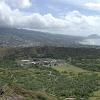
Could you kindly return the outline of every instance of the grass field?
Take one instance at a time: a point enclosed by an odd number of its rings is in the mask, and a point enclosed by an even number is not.
[[[67,73],[71,73],[71,72],[75,74],[82,73],[87,73],[85,74],[90,73],[94,73],[90,71],[88,71],[83,69],[69,64],[65,64],[65,65],[53,67],[53,68],[62,73],[63,72]],[[89,99],[87,100],[100,100],[100,90],[97,91],[95,91],[95,92],[91,94],[94,96],[89,97]],[[93,72],[99,75],[100,77],[100,72]]]
[[[69,64],[67,64],[63,65],[54,67],[53,68],[60,72],[64,72],[68,73],[71,72],[75,73],[75,74],[88,72],[88,71],[83,69]]]

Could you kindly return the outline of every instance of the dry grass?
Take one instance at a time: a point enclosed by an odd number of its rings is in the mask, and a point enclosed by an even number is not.
[[[37,92],[39,91],[32,92],[34,91],[29,91],[24,89],[18,85],[13,85],[15,84],[8,86],[6,85],[2,87],[4,92],[4,93],[1,97],[0,95],[0,100],[57,100],[55,97],[48,95],[44,92],[42,91]]]

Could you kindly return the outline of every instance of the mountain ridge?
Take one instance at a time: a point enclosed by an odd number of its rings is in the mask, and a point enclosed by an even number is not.
[[[19,47],[24,46],[22,47],[37,46],[46,46],[44,45],[51,46],[68,46],[75,45],[79,45],[79,41],[80,41],[84,38],[80,36],[77,36],[66,35],[58,34],[51,34],[47,32],[36,31],[24,29],[8,28],[0,28],[0,46],[6,46],[17,47],[17,46]]]

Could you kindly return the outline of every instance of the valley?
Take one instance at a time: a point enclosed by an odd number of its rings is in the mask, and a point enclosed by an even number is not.
[[[70,47],[72,48],[66,47],[30,47],[26,48],[0,48],[0,85],[2,88],[3,93],[0,98],[2,100],[4,99],[2,98],[17,98],[17,100],[67,100],[71,100],[69,99],[76,100],[99,100],[100,98],[99,92],[100,90],[100,73],[99,54],[100,50],[99,49],[89,48],[76,48]],[[26,64],[26,61],[30,62],[33,58],[33,61],[42,61],[42,63],[46,61],[47,66],[46,64],[45,66],[41,64]],[[25,61],[25,65],[21,66],[22,65],[16,62],[17,61]],[[49,62],[54,62],[55,60],[56,64],[56,66],[50,64],[54,64]],[[58,63],[59,61],[64,63]],[[90,66],[89,63],[93,63]],[[47,63],[49,63],[49,67],[48,65]]]

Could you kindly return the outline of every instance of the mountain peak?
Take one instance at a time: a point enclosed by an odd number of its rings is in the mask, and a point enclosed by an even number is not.
[[[96,34],[91,34],[93,35],[89,35],[87,38],[93,39],[98,38],[100,38],[100,36]]]

